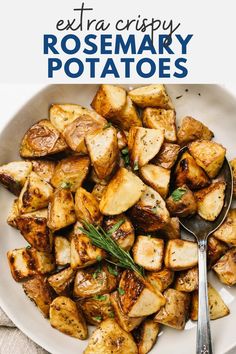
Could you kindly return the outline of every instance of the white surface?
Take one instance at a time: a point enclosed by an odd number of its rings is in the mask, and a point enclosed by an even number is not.
[[[81,353],[86,343],[69,337],[51,328],[47,320],[45,320],[23,292],[20,284],[15,283],[11,277],[7,262],[6,255],[7,250],[25,245],[25,242],[18,232],[7,225],[6,220],[11,203],[15,197],[1,188],[0,193],[0,208],[2,212],[0,219],[1,234],[0,245],[0,266],[1,270],[0,281],[0,305],[17,326],[36,342],[52,353],[59,354],[77,354]],[[168,90],[175,104],[178,118],[188,114],[205,122],[215,133],[216,139],[228,148],[228,157],[232,158],[235,150],[235,123],[236,101],[234,97],[218,86],[206,85],[173,85],[168,86]],[[88,106],[97,86],[55,85],[49,87],[36,96],[17,113],[12,121],[5,127],[0,136],[0,152],[1,156],[0,163],[17,158],[17,151],[20,140],[25,130],[34,122],[47,116],[49,105],[54,102],[64,102],[78,103]],[[222,319],[212,322],[212,333],[215,350],[215,354],[221,354],[225,353],[236,344],[234,328],[236,313],[236,291],[235,287],[231,289],[223,286],[217,281],[215,277],[211,275],[210,280],[219,291],[231,310],[231,315]],[[174,348],[176,353],[187,354],[195,352],[195,324],[188,322],[185,331],[181,332],[165,328],[159,339],[157,345],[151,353],[159,352],[163,354],[171,354]],[[20,96],[21,90],[19,85],[15,91],[11,88],[5,90],[4,103],[9,109],[0,110],[1,121],[5,123],[9,118],[26,99],[30,92],[37,91],[37,87],[24,87],[24,94]],[[184,95],[176,101],[175,97]],[[13,105],[15,99],[18,103]],[[189,91],[185,92],[186,87]]]

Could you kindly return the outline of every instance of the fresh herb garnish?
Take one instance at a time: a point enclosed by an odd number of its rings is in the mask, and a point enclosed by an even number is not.
[[[127,147],[121,150],[122,155],[128,155],[129,152]]]
[[[126,166],[128,166],[130,163],[129,152],[127,147],[121,150],[121,152],[122,156],[121,156],[124,161]]]
[[[114,268],[111,266],[109,265],[107,266],[108,268],[109,273],[115,276],[119,275],[118,274],[118,271]]]
[[[103,128],[103,130],[110,128],[112,125],[111,121],[110,123],[109,121]]]
[[[101,321],[102,320],[102,316],[97,316],[93,317],[96,321]]]
[[[134,165],[133,170],[135,171],[139,170],[139,167],[138,162],[134,162]]]
[[[72,185],[70,182],[62,182],[60,186],[61,188],[66,189],[70,189]]]
[[[121,288],[117,288],[118,292],[120,295],[124,295],[125,294],[125,290]]]
[[[94,299],[100,301],[104,301],[108,298],[107,297],[106,295],[96,295],[95,294]]]
[[[114,318],[115,316],[113,311],[112,311],[111,312],[110,311],[108,315],[110,318]]]
[[[116,232],[125,221],[126,220],[122,219],[120,220],[112,227],[108,230],[108,234],[110,234],[110,235]]]
[[[172,199],[176,202],[178,202],[180,199],[181,201],[181,199],[186,192],[187,192],[186,189],[180,188],[179,188],[174,191],[173,192],[171,195]]]
[[[102,265],[100,262],[97,267],[97,268],[93,274],[93,278],[96,279],[97,279],[98,275],[101,273],[102,269]]]
[[[102,257],[101,256],[97,256],[96,259],[99,263],[102,259]],[[81,229],[81,228],[80,227],[80,229]]]

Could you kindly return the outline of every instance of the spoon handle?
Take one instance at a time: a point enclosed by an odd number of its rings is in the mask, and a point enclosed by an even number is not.
[[[209,316],[208,303],[208,299],[207,276],[207,264],[206,260],[207,240],[203,239],[198,241],[198,260],[199,274],[198,303],[198,313],[197,336],[197,343],[196,354],[213,354],[212,349],[211,336]]]

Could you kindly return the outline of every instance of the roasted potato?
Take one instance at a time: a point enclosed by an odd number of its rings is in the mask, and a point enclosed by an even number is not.
[[[15,222],[17,228],[29,244],[39,251],[46,252],[51,252],[52,249],[53,237],[51,230],[47,226],[47,209],[43,209],[30,213],[22,214],[16,217]]]
[[[112,85],[102,84],[99,88],[91,104],[91,107],[99,114],[104,117],[108,119],[113,119],[111,118],[119,116],[120,112],[122,111],[126,104],[126,91],[122,88],[118,86]]]
[[[153,108],[148,107],[150,108],[145,108],[142,115],[143,123],[145,127],[155,129],[163,128],[164,130],[164,137],[166,142],[174,143],[177,139],[176,132],[176,115],[174,110],[168,109],[170,110]]]
[[[55,161],[47,160],[31,160],[32,166],[33,171],[39,175],[42,179],[49,183],[51,182],[51,179],[54,173],[55,167],[56,167],[56,163]]]
[[[147,164],[140,169],[140,175],[144,182],[151,187],[161,195],[161,197],[165,199],[167,195],[169,190],[170,176],[170,170],[166,169],[162,167],[151,164]]]
[[[186,320],[188,317],[189,306],[190,302],[190,298],[189,294],[181,292],[177,290],[169,288],[164,293],[166,300],[165,304],[156,315],[154,318],[154,321],[176,329],[182,330],[185,326]]]
[[[166,205],[171,215],[179,217],[188,217],[186,216],[194,215],[197,211],[197,203],[193,193],[188,187],[187,185],[184,185],[174,190],[170,196],[166,201]]]
[[[81,186],[87,175],[89,171],[90,161],[87,156],[71,156],[60,161],[56,167],[51,180],[51,184],[56,188],[69,188],[72,192],[76,192],[77,188],[81,187]]]
[[[84,188],[80,187],[79,187],[76,192],[75,197],[75,210],[77,219],[82,222],[85,221],[89,223],[96,224],[96,225],[101,224],[102,220],[102,214],[101,214],[99,209],[99,205],[96,199],[91,193],[87,192]]]
[[[120,168],[108,185],[105,191],[102,196],[99,207],[101,211],[104,215],[116,215],[120,214],[125,211],[131,207],[140,199],[144,186],[141,180],[133,173],[124,168]]]
[[[220,241],[216,238],[214,236],[210,236],[209,238],[208,236],[207,254],[207,258],[208,268],[210,269],[220,258],[220,257],[224,255],[228,249],[228,247],[225,243]]]
[[[104,179],[109,176],[113,171],[117,165],[119,149],[118,148],[117,133],[115,127],[108,127],[108,128],[96,131],[87,135],[85,139],[86,144],[93,167],[99,179]]]
[[[68,267],[55,274],[51,275],[48,279],[48,282],[50,285],[58,295],[65,295],[65,296],[69,294],[74,281],[76,271],[69,267]]]
[[[0,166],[0,183],[10,191],[14,194],[18,196],[20,193],[25,183],[28,176],[32,170],[32,166],[31,162],[23,161],[17,161],[15,162],[11,162],[7,164]]]
[[[152,163],[164,168],[169,169],[171,169],[174,165],[178,156],[179,150],[180,150],[180,146],[176,144],[166,143],[164,142],[159,152],[156,157],[152,160]]]
[[[184,271],[178,272],[176,277],[175,284],[174,286],[176,290],[184,292],[191,292],[197,289],[198,287],[198,267],[195,267]]]
[[[8,251],[7,255],[10,268],[13,277],[17,282],[25,280],[29,277],[34,275],[38,273],[41,274],[49,273],[55,269],[55,264],[54,259],[52,254],[37,251],[36,249],[28,247],[25,248],[17,249],[10,251]]]
[[[96,183],[100,184],[105,186],[108,185],[109,181],[111,180],[111,176],[108,177],[104,179],[99,179],[93,167],[91,167],[91,170],[89,176],[89,182]]]
[[[125,148],[127,146],[128,142],[127,138],[128,134],[128,132],[123,130],[117,130],[117,138],[118,146],[119,150],[121,150]]]
[[[34,172],[31,172],[27,179],[23,188],[21,191],[18,201],[18,208],[20,214],[29,213],[47,207],[51,198],[53,194],[53,189],[50,184],[45,181]]]
[[[208,291],[209,311],[209,315],[211,320],[213,320],[227,316],[230,312],[220,295],[214,287],[209,283],[208,284]],[[198,320],[198,293],[196,290],[193,294],[192,299],[191,309],[190,316],[191,320],[196,321]]]
[[[53,300],[50,306],[50,323],[52,327],[66,334],[79,339],[86,339],[88,336],[88,331],[86,323],[81,312],[74,301],[67,297],[63,296],[60,296]]]
[[[104,220],[103,227],[105,231],[109,233],[109,230],[112,230],[112,227],[118,223],[120,221],[124,221],[116,231],[110,233],[111,237],[117,242],[120,247],[127,251],[129,251],[133,245],[135,238],[135,234],[133,226],[129,218],[124,214],[119,214],[121,215],[110,216],[105,218]]]
[[[44,119],[33,125],[25,134],[22,140],[20,148],[20,153],[21,157],[25,158],[36,157],[41,157],[65,151],[68,147],[65,141],[55,127],[51,124],[49,120]]]
[[[128,94],[134,103],[138,105],[138,106],[142,108],[149,107],[157,107],[167,109],[172,109],[174,108],[170,98],[167,93],[163,84],[156,84],[155,85],[151,85],[137,88],[130,91],[129,92]]]
[[[142,126],[142,121],[138,114],[137,110],[133,102],[129,96],[127,96],[125,105],[124,106],[121,110],[116,116],[109,118],[109,120],[113,122],[115,124],[120,128],[124,130],[128,130],[133,126]]]
[[[230,162],[232,170],[233,176],[233,196],[236,197],[236,158],[231,161]]]
[[[234,247],[230,249],[216,262],[212,268],[216,273],[220,281],[224,284],[231,286],[235,284],[236,284],[236,247]]]
[[[96,183],[93,188],[92,192],[91,192],[93,196],[94,196],[98,203],[100,203],[102,196],[106,189],[106,185],[103,185],[99,183]]]
[[[78,270],[75,278],[74,287],[74,296],[81,298],[88,298],[94,296],[97,300],[104,301],[106,300],[106,296],[104,294],[112,292],[116,288],[117,284],[117,276],[112,273],[109,269],[111,269],[105,264],[98,263],[100,264],[89,268]]]
[[[226,150],[222,145],[217,143],[213,141],[205,140],[198,140],[189,144],[188,148],[189,148],[190,153],[193,157],[199,166],[203,168],[210,178],[215,178],[219,172],[223,164],[226,152]]]
[[[164,254],[164,241],[161,239],[156,238],[147,236],[138,236],[132,249],[133,257],[135,263],[143,267],[144,269],[152,271],[159,271],[162,267],[163,260]]]
[[[35,304],[46,318],[49,317],[49,313],[50,305],[54,298],[54,295],[52,290],[49,285],[46,277],[41,275],[36,275],[31,279],[27,280],[23,285],[23,288],[25,293]]]
[[[54,239],[54,246],[55,258],[56,264],[60,266],[64,266],[70,264],[71,260],[71,244],[69,240],[65,237],[61,236],[55,236]]]
[[[155,345],[160,328],[159,324],[151,319],[148,319],[143,322],[142,323],[133,333],[138,347],[138,353],[141,354],[147,354],[153,347]]]
[[[223,224],[214,232],[213,236],[218,239],[218,240],[223,241],[233,246],[236,246],[236,209],[231,209],[226,217],[226,218]]]
[[[226,183],[222,181],[216,181],[209,186],[194,193],[194,196],[197,202],[197,211],[200,216],[204,219],[210,221],[214,221],[219,215],[222,209],[224,204],[225,194]]]
[[[170,217],[164,201],[159,194],[153,189],[147,186],[145,190],[142,194],[140,199],[130,210],[129,214],[133,223],[135,227],[146,232],[150,232],[160,230],[170,222]]]
[[[178,239],[172,239],[174,240],[169,240],[166,247],[164,261],[166,267],[170,269],[175,271],[184,270],[191,268],[197,265],[198,261],[198,248],[197,243],[182,240]]]
[[[129,130],[128,143],[128,147],[130,155],[130,161],[132,166],[135,171],[145,165],[157,155],[163,143],[164,139],[164,129],[152,129],[140,127],[133,127]]]
[[[171,217],[170,220],[163,228],[159,230],[157,234],[159,237],[163,237],[166,239],[177,239],[181,238],[179,218],[175,217]]]
[[[182,146],[184,146],[191,142],[199,139],[210,140],[214,137],[214,135],[212,131],[206,126],[201,122],[194,118],[189,116],[187,116],[182,119],[181,124],[179,128],[177,133],[178,143]]]
[[[110,299],[110,294],[105,294],[101,297],[94,297],[82,299],[80,299],[77,303],[82,310],[86,320],[86,322],[92,325],[97,325],[108,318],[113,318],[114,316],[113,308]]]
[[[165,290],[171,285],[174,279],[174,272],[167,268],[163,268],[162,270],[156,272],[156,271],[147,272],[146,277],[147,280],[155,289],[156,290],[162,293]]]
[[[161,293],[154,289],[152,285],[143,278],[139,276],[131,270],[125,270],[122,274],[119,284],[119,294],[120,302],[123,312],[130,317],[138,317],[147,316],[152,314],[158,311],[165,303],[165,298]]]
[[[191,190],[194,190],[206,187],[210,184],[210,180],[209,178],[204,171],[196,162],[190,154],[186,151],[187,152],[184,152],[180,159],[180,160],[177,165],[174,173],[175,183],[176,187],[180,187],[186,184]]]
[[[83,354],[103,354],[107,353],[120,354],[138,354],[138,350],[136,345],[133,339],[132,335],[123,330],[116,322],[114,319],[107,319],[101,323],[95,330],[89,340],[88,345]]]
[[[10,212],[7,219],[7,223],[11,226],[15,228],[17,228],[16,223],[16,218],[17,218],[19,214],[18,203],[18,199],[15,199],[13,202],[13,203],[11,207]]]

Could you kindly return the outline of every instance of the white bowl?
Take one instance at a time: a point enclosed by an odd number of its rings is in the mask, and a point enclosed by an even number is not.
[[[26,243],[22,236],[15,230],[7,225],[6,221],[14,196],[1,187],[0,208],[1,212],[0,221],[1,230],[0,247],[0,305],[15,324],[29,337],[51,353],[60,354],[78,354],[82,353],[88,342],[74,339],[53,329],[47,320],[43,318],[35,306],[25,295],[20,284],[15,282],[12,278],[9,269],[6,256],[8,250],[24,246]],[[186,115],[191,115],[206,123],[215,134],[215,139],[226,147],[228,158],[233,158],[236,154],[235,134],[236,122],[235,118],[236,112],[236,98],[220,86],[212,85],[168,85],[167,89],[172,98],[176,108],[178,119]],[[27,102],[0,132],[0,164],[19,159],[18,150],[21,139],[26,130],[35,122],[48,116],[48,109],[51,103],[78,103],[88,107],[97,89],[97,85],[52,85],[46,87]],[[235,329],[234,329],[236,314],[236,287],[231,288],[223,286],[212,273],[209,279],[217,289],[230,309],[231,314],[224,318],[211,322],[212,334],[215,354],[223,354],[236,345]],[[187,354],[195,352],[195,340],[196,324],[189,320],[184,331],[179,331],[164,327],[154,348],[151,353],[172,354],[174,349],[175,353]]]

